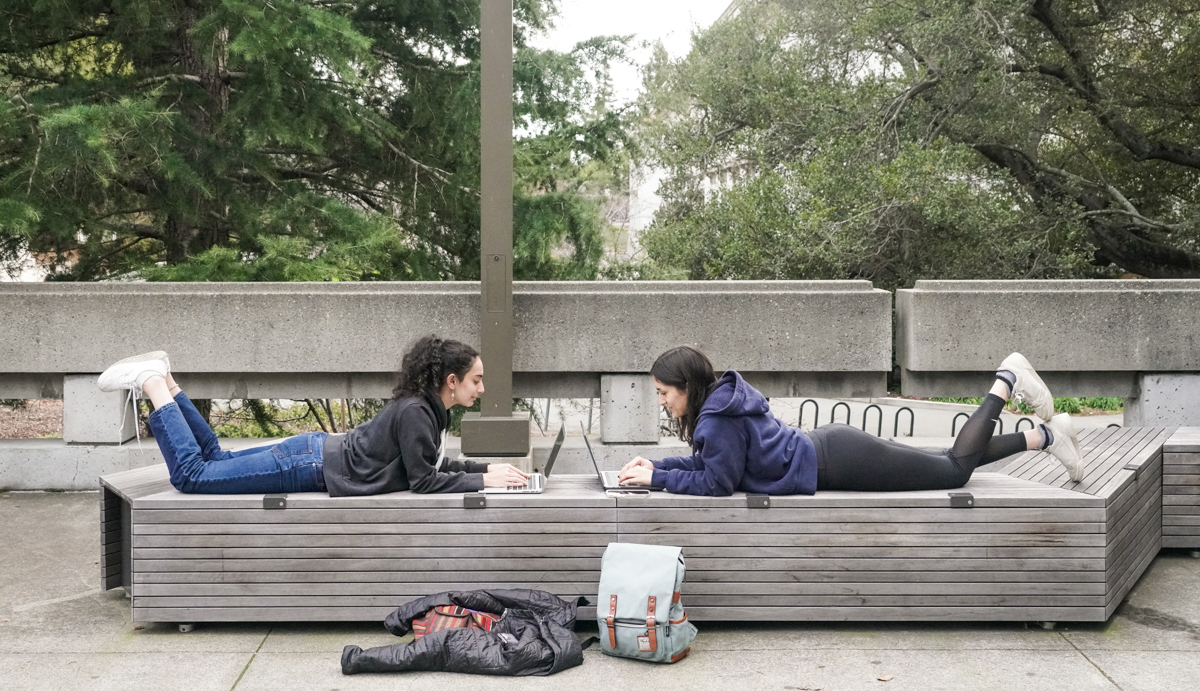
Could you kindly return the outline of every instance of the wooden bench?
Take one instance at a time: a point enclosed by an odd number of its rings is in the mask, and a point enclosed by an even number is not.
[[[1166,443],[1164,450],[1163,547],[1168,547],[1200,550],[1200,428],[1190,427],[1177,430]]]
[[[284,509],[264,508],[264,495],[183,495],[170,488],[163,465],[101,477],[103,587],[125,586],[131,597],[135,622],[378,620],[409,598],[443,590],[491,587],[536,587],[564,596],[595,596],[603,547],[613,541],[681,545],[689,563],[684,602],[697,620],[999,620],[1098,621],[1107,619],[1158,551],[1162,541],[1163,448],[1170,430],[1134,428],[1093,431],[1081,437],[1089,473],[1077,486],[1048,455],[1032,452],[1016,457],[999,472],[979,472],[962,490],[895,493],[823,492],[815,496],[706,498],[656,493],[648,497],[606,497],[594,476],[554,476],[543,495],[419,495],[410,493],[333,499],[323,494],[289,495]]]

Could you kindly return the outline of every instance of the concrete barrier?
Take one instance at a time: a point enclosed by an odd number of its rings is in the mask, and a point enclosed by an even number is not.
[[[62,375],[96,373],[121,355],[153,349],[169,350],[174,367],[197,396],[226,398],[294,396],[371,397],[388,396],[403,347],[414,338],[428,332],[477,344],[478,283],[59,284],[0,284],[0,398],[61,395]],[[705,349],[718,368],[738,368],[776,395],[803,389],[804,393],[858,395],[881,392],[890,366],[890,295],[864,281],[800,282],[518,282],[515,287],[515,382],[517,396],[598,396],[601,373],[646,373],[657,354],[672,346],[687,342]]]
[[[119,394],[102,395],[64,382],[82,382],[122,356],[154,349],[168,350],[178,381],[194,398],[388,398],[402,351],[415,337],[432,332],[478,345],[478,283],[416,282],[410,283],[206,283],[0,284],[0,398],[64,398],[64,416],[73,420],[71,440],[41,444],[48,465],[39,472],[41,488],[94,487],[97,474],[149,462],[103,446],[105,430],[112,429],[112,443],[127,442],[132,428],[120,426]],[[639,411],[646,419],[601,426],[603,442],[654,446],[658,412],[647,393],[646,373],[658,353],[678,344],[692,344],[704,349],[718,369],[736,368],[769,396],[867,397],[884,394],[891,365],[891,295],[864,281],[732,281],[724,282],[518,282],[514,288],[515,351],[514,394],[532,398],[601,398],[601,410]],[[28,489],[28,447],[0,442],[0,487]],[[622,386],[601,386],[619,376]]]
[[[1194,374],[1200,371],[1200,280],[1114,280],[1110,281],[918,281],[912,290],[896,291],[896,345],[905,396],[977,396],[986,390],[995,368],[1010,351],[1020,351],[1029,358],[1057,396],[1117,396],[1129,399],[1127,425],[1195,424],[1200,418],[1196,388],[1200,381]],[[1141,400],[1144,393],[1149,395],[1150,405]],[[1170,419],[1163,417],[1166,411],[1174,411]]]

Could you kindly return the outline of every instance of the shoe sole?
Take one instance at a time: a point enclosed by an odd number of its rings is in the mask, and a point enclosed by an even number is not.
[[[114,363],[110,368],[119,365],[157,360],[160,360],[167,364],[169,370],[169,363],[166,351],[151,351],[146,353],[141,354],[125,358]]]
[[[1035,413],[1044,421],[1047,422],[1054,417],[1053,401],[1053,397],[1048,387],[1041,378],[1028,360],[1021,353],[1012,353],[1001,365],[1001,369],[1005,369],[1005,365],[1014,355],[1019,359],[1011,363],[1024,369],[1024,373],[1035,381],[1046,391],[1050,398],[1050,402],[1051,410],[1049,416],[1044,416],[1035,409]],[[1015,397],[1015,390],[1013,394]]]
[[[1072,477],[1070,478],[1072,482],[1079,482],[1083,480],[1086,473],[1086,468],[1084,460],[1077,441],[1077,431],[1074,426],[1068,415],[1067,423],[1069,426],[1070,434],[1065,430],[1057,429],[1049,424],[1046,424],[1056,436],[1063,437],[1073,453],[1079,470],[1080,477],[1078,480]],[[1071,468],[1066,463],[1054,456],[1067,470],[1070,476]]]
[[[1081,479],[1073,481],[1078,482],[1083,480],[1086,473],[1086,467],[1084,463],[1083,457],[1078,445],[1076,435],[1072,435],[1067,438],[1076,456],[1079,460],[1080,478]]]

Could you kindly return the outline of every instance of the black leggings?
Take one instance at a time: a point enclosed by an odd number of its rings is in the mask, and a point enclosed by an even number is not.
[[[1025,434],[1019,433],[993,436],[996,422],[1005,404],[1004,399],[990,393],[965,424],[951,449],[939,452],[912,447],[901,443],[882,439],[848,425],[836,424],[818,428],[809,434],[816,448],[818,464],[817,490],[897,491],[959,488],[966,484],[976,467],[1026,450]]]

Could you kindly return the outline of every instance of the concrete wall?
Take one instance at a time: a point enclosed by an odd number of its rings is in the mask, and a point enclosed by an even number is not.
[[[0,284],[0,399],[64,397],[64,384],[91,381],[112,360],[153,349],[167,350],[178,382],[195,398],[389,397],[403,348],[429,332],[478,344],[478,283]],[[678,344],[698,345],[720,369],[737,368],[767,395],[861,396],[884,394],[887,372],[891,369],[891,296],[866,282],[517,282],[514,293],[515,325],[514,395],[525,397],[601,397],[601,410],[625,411],[624,424],[601,423],[602,440],[624,445],[617,447],[597,446],[602,461],[616,467],[638,454],[655,459],[675,450],[657,444],[658,408],[643,376],[659,353]],[[63,415],[72,422],[70,439],[0,442],[0,489],[94,489],[99,474],[160,461],[154,442],[114,444],[132,429],[121,429],[120,396],[87,396],[87,388],[68,384]],[[563,473],[591,468],[581,446],[564,450]],[[602,379],[641,382],[640,388],[601,387]]]
[[[1200,372],[1200,280],[1116,280],[1112,281],[918,281],[913,289],[896,291],[896,348],[906,396],[979,396],[987,389],[993,369],[1013,350],[1024,353],[1058,396],[1138,396],[1141,373]]]
[[[372,397],[388,395],[403,347],[414,338],[429,332],[478,344],[478,283],[463,283],[143,284],[3,284],[0,294],[0,397],[39,397],[60,392],[63,374],[97,373],[116,358],[152,349],[167,350],[183,384],[200,397],[281,397],[298,395]],[[562,283],[518,282],[515,287],[515,363],[517,396],[598,395],[600,374],[646,372],[659,352],[682,343],[697,345],[720,367],[750,372],[766,387],[778,386],[779,394],[803,385],[818,395],[882,393],[890,365],[890,295],[863,281],[807,282],[749,282]]]

